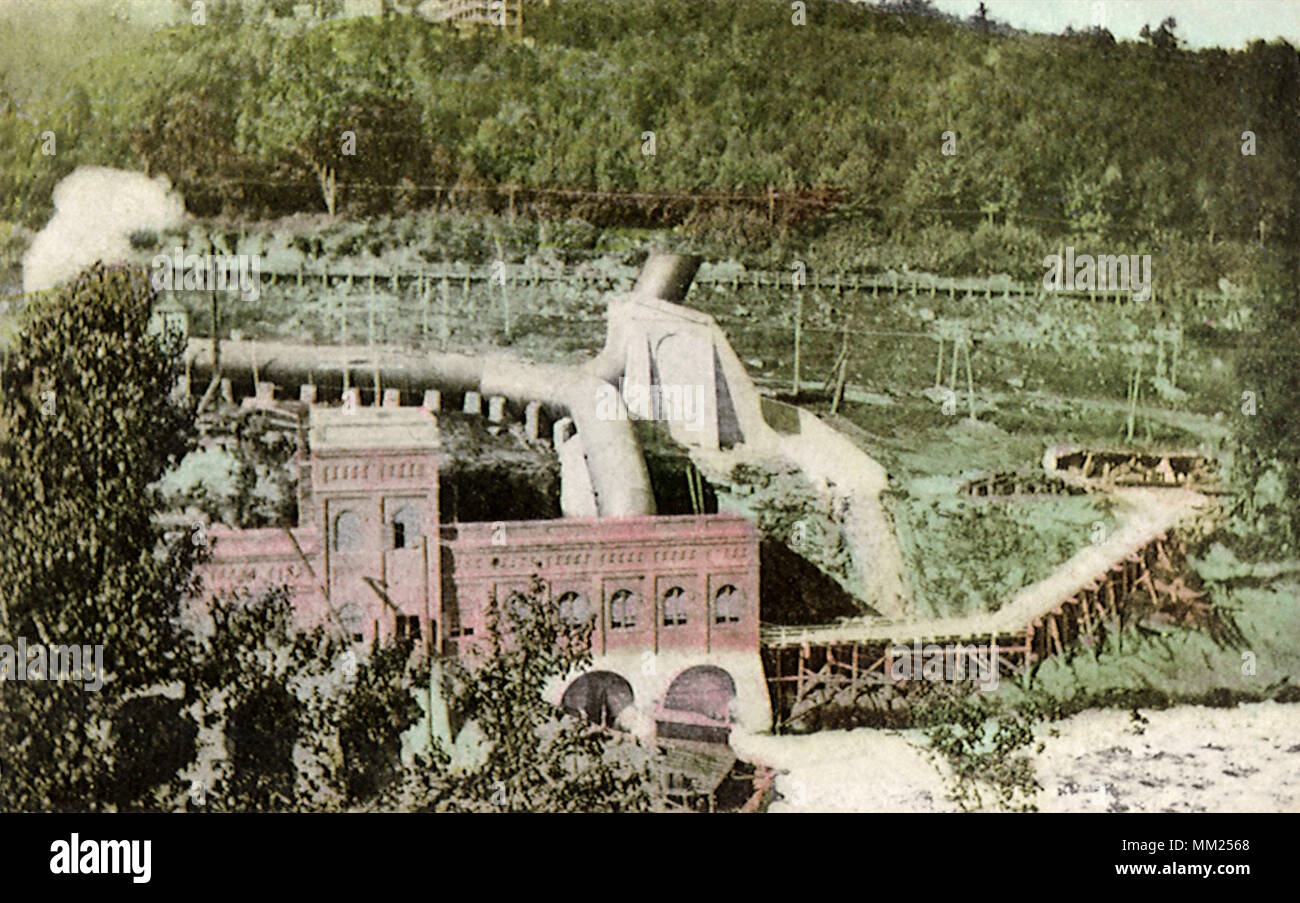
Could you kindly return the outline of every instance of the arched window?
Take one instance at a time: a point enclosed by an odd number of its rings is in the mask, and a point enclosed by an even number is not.
[[[715,596],[714,609],[714,622],[719,624],[740,622],[741,618],[743,598],[740,592],[734,585],[727,584],[720,587]]]
[[[585,598],[572,590],[561,595],[557,601],[559,615],[561,619],[568,623],[575,624],[582,624],[591,618],[592,614]]]
[[[351,551],[361,547],[362,522],[358,514],[348,509],[339,513],[334,519],[334,529],[333,546],[336,551]]]
[[[418,545],[421,535],[419,520],[413,508],[404,506],[395,512],[390,521],[392,549],[412,548]]]
[[[365,621],[363,609],[355,602],[345,602],[338,609],[336,614],[342,627],[358,641],[362,639],[362,629]]]
[[[610,628],[615,629],[622,629],[636,627],[636,614],[634,604],[634,595],[630,590],[620,589],[611,596],[609,604],[610,618]]]
[[[664,593],[663,602],[663,626],[678,626],[687,624],[687,597],[684,589],[679,586],[673,586]]]

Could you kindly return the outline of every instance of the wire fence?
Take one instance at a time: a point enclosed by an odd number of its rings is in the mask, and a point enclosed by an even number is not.
[[[493,261],[485,264],[455,262],[418,264],[358,263],[326,265],[314,261],[278,266],[259,256],[256,274],[260,287],[283,285],[314,286],[323,289],[342,288],[361,291],[421,294],[441,284],[494,283],[505,289],[559,282],[578,287],[627,291],[634,285],[638,268],[621,264],[577,264]],[[986,299],[1018,297],[1056,297],[1120,303],[1132,302],[1134,293],[1131,288],[1046,288],[1042,282],[1019,282],[1003,277],[951,277],[911,271],[868,274],[846,270],[818,270],[797,262],[788,270],[758,270],[730,264],[702,264],[692,285],[725,288],[819,289],[840,294],[844,292],[938,297],[981,296]],[[1228,293],[1174,286],[1163,289],[1150,285],[1150,302],[1162,298],[1209,307],[1255,299],[1242,293]],[[211,247],[189,248],[177,245],[182,261],[198,258],[197,266],[204,271]],[[174,252],[158,255],[173,261]],[[22,292],[0,300],[22,297]]]
[[[426,337],[446,319],[461,319],[466,312],[482,313],[484,301],[500,307],[506,321],[514,314],[527,315],[534,322],[549,318],[574,323],[603,323],[600,295],[631,291],[639,271],[633,266],[494,261],[488,264],[441,263],[389,265],[319,265],[311,262],[277,266],[261,261],[256,270],[246,269],[243,276],[257,279],[255,298],[272,297],[282,304],[261,303],[241,313],[354,320],[359,317],[419,324]],[[827,307],[835,318],[864,303],[891,304],[899,297],[965,304],[981,301],[1135,304],[1132,290],[1104,289],[1047,290],[1041,283],[1019,283],[1002,278],[948,277],[916,272],[870,274],[808,270],[801,265],[788,271],[750,270],[734,265],[705,263],[693,282],[698,306],[710,312],[722,328],[789,330],[794,323],[793,309],[778,322],[756,323],[752,317],[729,315],[708,302],[710,293],[777,295],[788,301],[810,300],[810,310],[801,317],[803,331],[836,333],[844,329],[840,323],[818,323],[818,307]],[[1233,319],[1251,297],[1175,287],[1162,293],[1153,287],[1147,304],[1171,302],[1182,311],[1196,311],[1229,327],[1246,325]],[[179,246],[179,255],[161,255],[170,260],[187,261],[205,272],[208,251]],[[207,290],[176,290],[185,308],[198,310],[207,304]],[[26,292],[0,298],[0,314],[23,306]],[[559,287],[572,295],[559,305],[563,310],[547,313],[555,299],[546,296]],[[249,305],[236,294],[223,301],[223,307],[238,314]],[[883,335],[906,335],[900,332],[879,331]]]

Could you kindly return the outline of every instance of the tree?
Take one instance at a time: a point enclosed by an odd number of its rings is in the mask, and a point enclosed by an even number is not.
[[[1031,753],[1041,753],[1044,747],[1034,734],[1034,726],[1045,720],[1055,720],[1059,707],[1035,694],[1019,706],[1000,708],[982,695],[968,693],[950,698],[941,698],[922,709],[916,716],[928,740],[927,754],[936,766],[946,766],[950,798],[966,812],[990,806],[1010,811],[1036,811],[1035,796],[1043,788],[1036,777]]]
[[[119,705],[133,695],[168,682],[188,645],[175,620],[195,560],[192,544],[166,539],[153,517],[159,506],[156,483],[190,446],[193,432],[186,412],[170,398],[179,367],[180,344],[175,336],[156,337],[147,334],[153,293],[144,272],[96,265],[66,287],[31,301],[21,312],[15,339],[0,366],[0,536],[0,643],[102,645],[103,687],[95,693],[68,681],[0,681],[0,743],[7,752],[0,776],[0,807],[7,809],[93,809],[115,804],[113,774],[130,771],[129,761],[142,751],[109,743],[104,732]]]
[[[487,748],[481,760],[464,771],[451,770],[449,755],[439,744],[403,765],[400,740],[422,717],[414,692],[430,681],[429,659],[415,655],[410,640],[373,645],[360,652],[324,628],[294,629],[289,596],[278,590],[251,602],[220,601],[212,606],[212,629],[202,642],[186,681],[186,703],[195,719],[219,728],[225,752],[194,770],[202,775],[204,807],[216,811],[338,810],[351,808],[453,811],[628,811],[649,808],[644,766],[654,754],[630,744],[613,744],[603,731],[548,704],[542,692],[550,681],[588,665],[591,625],[567,623],[539,585],[492,606],[487,636],[469,663],[443,662],[442,691],[456,725],[476,724]]]
[[[1271,201],[1277,204],[1279,226],[1262,249],[1262,261],[1257,278],[1261,297],[1256,333],[1246,345],[1239,365],[1241,396],[1228,399],[1236,426],[1235,475],[1241,490],[1233,512],[1248,523],[1252,551],[1292,554],[1300,534],[1300,420],[1295,415],[1300,406],[1300,183],[1293,176]],[[1276,135],[1277,167],[1293,174],[1300,171],[1300,118],[1296,114],[1296,98],[1300,96],[1300,58],[1292,48],[1284,46],[1252,46],[1251,51],[1272,64],[1260,67],[1265,119],[1260,128]],[[1281,511],[1271,512],[1270,492],[1258,492],[1271,476],[1279,477],[1282,485]]]
[[[465,774],[443,778],[425,804],[439,810],[484,811],[633,811],[649,808],[645,770],[610,746],[606,735],[586,722],[560,712],[543,697],[543,690],[552,679],[565,677],[590,664],[591,623],[574,623],[564,618],[540,581],[525,592],[513,592],[505,601],[491,600],[487,638],[470,664],[449,663],[444,689],[457,721],[476,723],[488,746],[483,762]]]
[[[362,22],[328,28],[315,28],[300,36],[273,39],[263,54],[257,78],[248,81],[241,92],[235,130],[237,148],[258,157],[264,166],[305,170],[315,179],[328,214],[334,217],[340,202],[340,175],[391,187],[405,159],[423,160],[424,152],[411,147],[411,138],[421,135],[419,111],[404,99],[409,88],[400,66],[389,60],[381,24]]]
[[[1168,17],[1162,21],[1157,29],[1153,31],[1149,25],[1144,25],[1139,33],[1139,37],[1145,42],[1158,50],[1171,51],[1178,49],[1181,40],[1175,36],[1174,29],[1178,26],[1174,17]]]
[[[940,18],[945,16],[931,0],[885,0],[880,5],[880,11],[888,13],[927,16]]]
[[[338,809],[367,804],[402,777],[401,737],[421,715],[412,690],[428,681],[427,660],[413,657],[410,640],[374,644],[358,651],[350,640],[319,626],[306,630],[295,628],[292,601],[281,587],[251,601],[218,600],[211,606],[212,630],[204,639],[187,682],[186,698],[204,722],[218,726],[225,754],[198,765],[204,807],[214,811],[281,811]]]

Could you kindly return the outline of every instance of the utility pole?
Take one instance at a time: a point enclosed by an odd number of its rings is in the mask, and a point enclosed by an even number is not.
[[[852,316],[846,319],[843,333],[841,347],[837,361],[837,365],[835,369],[834,382],[831,394],[831,404],[830,411],[832,415],[836,414],[840,403],[843,398],[846,389],[847,369],[849,354],[849,335]]]
[[[211,380],[196,409],[196,414],[203,413],[220,385],[221,377],[221,365],[219,331],[219,308],[217,294],[214,288],[210,288],[210,312],[211,316],[213,373]],[[208,252],[211,256],[215,250],[214,244],[209,237]]]
[[[792,382],[792,394],[797,404],[800,387],[800,361],[802,318],[802,300],[803,294],[800,287],[795,287],[796,303],[794,329],[793,371]]]
[[[972,371],[970,357],[970,347],[974,343],[968,335],[962,345],[965,356],[966,372],[968,388],[968,401],[969,415],[971,420],[976,420],[973,392],[973,384]]]
[[[1140,348],[1139,348],[1136,365],[1131,379],[1130,406],[1127,421],[1126,441],[1132,441],[1134,436],[1136,416],[1136,410],[1140,388],[1142,357]]]

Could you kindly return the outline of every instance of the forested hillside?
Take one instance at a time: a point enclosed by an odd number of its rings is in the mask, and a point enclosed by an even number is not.
[[[950,267],[1041,274],[1042,255],[1059,243],[1106,243],[1113,252],[1173,253],[1180,266],[1161,274],[1167,282],[1209,285],[1250,268],[1251,244],[1266,242],[1288,212],[1296,187],[1281,136],[1298,103],[1288,87],[1297,63],[1293,47],[1259,43],[1244,52],[1178,50],[1169,39],[1117,44],[1105,31],[1062,36],[1012,35],[974,23],[833,2],[809,2],[805,26],[792,24],[791,4],[769,0],[559,0],[529,12],[523,43],[488,31],[469,38],[411,16],[333,21],[307,29],[287,21],[242,25],[223,3],[212,3],[207,24],[151,31],[109,18],[108,4],[66,25],[29,4],[0,21],[0,240],[45,221],[53,184],[79,164],[110,165],[168,175],[197,215],[260,219],[304,211],[363,217],[440,207],[581,217],[603,225],[685,226],[688,231],[754,245],[783,232],[841,236],[841,246],[870,231],[930,248],[953,245],[939,260]]]

